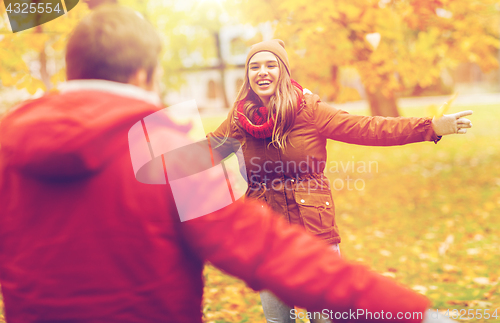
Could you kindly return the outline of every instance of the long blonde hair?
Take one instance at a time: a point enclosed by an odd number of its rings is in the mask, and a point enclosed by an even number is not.
[[[292,129],[295,122],[297,108],[297,93],[298,89],[291,83],[291,79],[285,66],[279,58],[275,55],[278,62],[279,70],[279,75],[278,84],[274,93],[270,99],[268,109],[268,119],[275,115],[275,121],[273,130],[271,143],[284,150],[286,146],[288,137]],[[238,106],[241,101],[245,102],[243,107],[244,113],[250,120],[257,109],[264,104],[251,88],[248,73],[248,66],[245,72],[245,78],[242,86],[237,96],[232,108],[233,115]]]

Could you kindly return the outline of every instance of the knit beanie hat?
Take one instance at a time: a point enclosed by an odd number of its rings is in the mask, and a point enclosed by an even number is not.
[[[289,75],[290,75],[290,70],[287,53],[286,54],[285,45],[283,41],[278,39],[272,39],[274,40],[265,41],[255,44],[251,47],[250,51],[247,56],[245,70],[248,70],[248,66],[251,58],[258,52],[268,51],[274,54],[282,61],[286,68]]]

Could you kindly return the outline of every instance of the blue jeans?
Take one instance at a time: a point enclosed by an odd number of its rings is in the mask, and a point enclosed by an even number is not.
[[[263,309],[266,319],[266,323],[295,323],[294,314],[293,316],[291,312],[293,308],[284,303],[270,291],[264,290],[260,292],[260,296]],[[313,312],[310,316],[314,318],[309,321],[312,323],[331,323],[330,319],[325,319],[319,314],[322,312],[316,312],[316,319]],[[338,244],[330,246],[340,254],[340,250]]]

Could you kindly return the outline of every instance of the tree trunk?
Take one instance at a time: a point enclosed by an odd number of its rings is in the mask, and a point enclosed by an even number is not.
[[[47,57],[45,49],[45,45],[44,47],[40,53],[39,57],[40,67],[40,72],[41,78],[45,86],[47,91],[51,90],[52,86],[52,84],[50,80],[50,77],[47,71]]]
[[[47,70],[47,58],[46,49],[46,45],[45,43],[39,55],[40,71],[41,78],[45,86],[46,90],[47,91],[51,90],[52,86],[52,84],[50,80],[50,76]],[[42,26],[40,25],[36,27],[35,32],[38,33],[42,33],[43,31]]]
[[[220,87],[221,93],[223,100],[225,109],[230,107],[226,92],[226,89],[225,84],[226,86],[225,73],[226,65],[224,60],[222,56],[220,40],[219,31],[215,31],[214,36],[216,44],[217,55],[219,64],[218,63],[218,67],[220,74],[220,78],[221,82]]]
[[[332,101],[336,101],[334,100],[339,96],[340,92],[339,73],[339,69],[338,65],[333,65],[331,68],[331,85],[330,85],[333,89],[333,94],[332,96],[328,98]]]
[[[369,103],[372,116],[377,116],[396,117],[400,116],[397,105],[395,96],[391,93],[390,97],[385,97],[379,89],[372,93],[366,88],[366,92]]]

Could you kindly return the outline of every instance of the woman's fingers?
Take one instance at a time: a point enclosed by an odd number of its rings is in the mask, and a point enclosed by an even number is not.
[[[473,111],[471,110],[465,110],[467,111],[463,111],[453,114],[453,116],[457,119],[458,119],[464,116],[471,115],[473,114]]]
[[[448,115],[444,115],[439,118],[433,118],[432,124],[433,128],[437,135],[445,135],[458,133],[460,134],[464,134],[468,131],[465,129],[473,127],[470,120],[466,118],[463,118],[463,116],[471,115],[474,111],[468,110],[467,111],[463,111],[453,114]]]
[[[472,124],[470,120],[465,118],[460,118],[456,121],[459,128],[471,128],[472,126]]]
[[[459,134],[463,134],[467,133],[467,128],[471,128],[472,126],[472,124],[470,120],[466,118],[460,118],[456,120],[457,126],[457,133]]]

